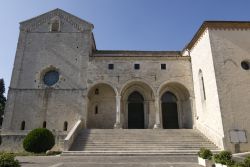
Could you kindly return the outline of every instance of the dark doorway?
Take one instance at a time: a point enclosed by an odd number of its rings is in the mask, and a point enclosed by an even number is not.
[[[136,92],[131,93],[128,98],[128,129],[144,129],[144,101],[143,97],[139,92],[135,91]]]
[[[169,92],[165,92],[162,97],[161,99],[162,103],[162,116],[163,128],[166,129],[179,129],[178,117],[177,106],[177,99],[175,95],[173,93]]]

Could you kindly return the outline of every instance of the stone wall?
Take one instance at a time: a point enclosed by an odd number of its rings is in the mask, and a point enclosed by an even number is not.
[[[192,66],[193,84],[195,96],[196,114],[196,128],[198,129],[217,145],[221,148],[224,148],[223,137],[224,139],[224,134],[221,116],[221,110],[217,88],[217,82],[215,74],[214,65],[214,61],[211,49],[210,41],[209,30],[206,30],[201,36],[197,43],[190,52]],[[206,99],[202,98],[202,85],[199,78],[199,73],[201,69],[204,81],[204,87]]]
[[[15,152],[23,152],[25,151],[23,147],[23,141],[25,137],[28,133],[30,131],[26,130],[24,131],[15,131],[1,132],[1,140],[0,151]],[[63,151],[64,138],[66,137],[66,134],[61,132],[62,133],[53,131],[53,133],[55,137],[55,144],[52,150],[59,151]]]
[[[156,97],[160,100],[162,94],[166,91],[170,91],[179,97],[180,104],[179,109],[180,115],[180,119],[184,119],[181,127],[186,128],[192,128],[193,123],[191,103],[189,98],[193,96],[193,92],[191,68],[189,57],[183,57],[178,54],[170,55],[167,52],[160,55],[156,51],[156,53],[124,51],[123,53],[115,52],[107,54],[104,54],[97,51],[90,60],[88,71],[88,92],[92,88],[99,84],[107,84],[112,88],[116,95],[121,96],[121,120],[125,129],[127,126],[127,96],[134,91],[139,91],[143,96],[146,101],[144,105],[145,113],[145,121],[148,124],[144,126],[148,128],[153,128],[155,121],[155,106],[154,102]],[[134,64],[140,64],[140,70],[134,70]],[[114,69],[112,70],[108,69],[108,64],[114,64]],[[166,64],[166,70],[161,69],[161,64]],[[94,106],[90,105],[89,108],[93,110]],[[109,118],[113,118],[110,114]],[[185,98],[181,99],[183,95]]]
[[[87,120],[84,114],[86,111],[86,106],[85,101],[87,86],[87,72],[89,56],[91,52],[93,39],[92,38],[92,25],[85,23],[81,31],[70,22],[68,18],[73,16],[65,14],[63,15],[60,13],[53,13],[39,17],[30,21],[21,23],[20,34],[10,87],[8,94],[8,101],[6,107],[3,125],[3,130],[20,130],[21,121],[25,121],[25,129],[30,130],[41,126],[45,120],[49,129],[63,130],[64,121],[68,121],[68,130],[74,125],[76,120],[81,119]],[[43,77],[45,73],[50,70],[57,70],[59,73],[59,82],[50,87],[44,84]],[[60,20],[60,27],[59,32],[50,32],[51,22],[55,18]]]
[[[249,151],[250,147],[249,141],[250,135],[250,125],[249,127],[250,117],[249,111],[250,105],[250,85],[249,87],[250,79],[250,70],[245,70],[241,67],[241,63],[244,59],[249,62],[250,58],[250,29],[211,29],[210,32],[212,52],[213,57],[214,61],[215,72],[218,88],[218,92],[220,103],[222,116],[222,120],[225,134],[226,148],[235,151],[234,144],[231,144],[230,140],[229,131],[236,129],[241,130],[245,130],[247,136],[248,144],[240,144],[240,151]]]

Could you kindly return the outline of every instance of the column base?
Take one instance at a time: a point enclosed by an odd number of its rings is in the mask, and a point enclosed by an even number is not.
[[[153,130],[154,129],[161,129],[161,128],[160,124],[154,124]]]
[[[121,124],[119,123],[115,123],[114,125],[114,129],[122,129]]]

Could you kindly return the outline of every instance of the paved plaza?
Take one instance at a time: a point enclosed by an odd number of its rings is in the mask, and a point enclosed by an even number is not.
[[[197,156],[24,156],[16,158],[21,162],[22,167],[119,167],[174,167],[200,167],[197,163]]]

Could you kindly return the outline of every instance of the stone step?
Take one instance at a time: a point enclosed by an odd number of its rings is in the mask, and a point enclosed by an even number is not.
[[[131,146],[139,146],[137,147],[144,146],[153,146],[157,147],[162,146],[176,146],[174,145],[183,146],[195,146],[199,145],[200,147],[200,145],[207,146],[214,146],[214,144],[208,143],[187,143],[189,142],[185,143],[152,143],[154,142],[150,143],[84,143],[77,141],[79,142],[75,142],[75,143],[79,143],[85,146],[98,146],[102,145],[107,146],[122,146],[126,147]]]
[[[185,150],[170,150],[166,151],[160,150],[153,150],[147,151],[145,152],[144,150],[140,151],[132,151],[128,150],[130,151],[65,151],[60,155],[65,156],[158,156],[162,155],[167,156],[179,156],[192,155],[197,156],[197,152],[200,150],[193,150],[189,151]],[[216,153],[220,151],[218,150],[212,150],[212,152]]]
[[[85,149],[84,147],[84,151],[122,151],[120,150],[125,151],[142,151],[147,152],[152,150],[163,151],[168,150],[183,151],[195,151],[196,153],[199,151],[196,151],[200,149],[198,147],[196,148],[187,148],[183,149],[169,148],[165,149],[157,148],[145,149],[141,148],[139,149],[127,148],[117,149],[119,148],[115,149],[109,149],[99,148]],[[77,149],[71,150],[72,151],[82,151],[82,148]],[[214,149],[216,149],[215,147]]]
[[[196,155],[200,148],[201,147],[205,147],[215,151],[219,150],[215,145],[208,140],[201,134],[194,130],[189,129],[167,130],[160,130],[144,129],[140,130],[117,129],[112,129],[105,130],[95,129],[93,130],[84,130],[80,132],[73,144],[70,151],[64,151],[62,155],[68,156],[71,155],[99,156],[120,155],[171,155]]]
[[[153,142],[164,143],[172,143],[170,142],[179,143],[187,142],[192,143],[196,143],[194,142],[199,143],[199,142],[201,143],[205,141],[204,139],[202,140],[164,140],[166,139],[162,140],[153,140],[155,139],[147,140],[106,140],[102,139],[104,140],[97,139],[99,140],[89,139],[91,140],[83,139],[85,140],[81,139],[78,138],[79,141],[84,142],[106,142],[104,143],[108,142],[111,143],[115,142],[120,143],[140,143],[138,142],[143,143],[143,142],[145,143],[149,143],[153,141]]]
[[[185,148],[183,147],[188,148],[200,148],[201,145],[179,145],[181,146],[176,145],[172,145],[168,146],[169,145],[163,146],[147,146],[149,145],[139,146],[134,145],[132,146],[122,146],[118,145],[114,146],[115,145],[111,146],[113,145],[109,146],[97,145],[90,145],[92,146],[86,145],[88,146],[84,145],[79,145],[81,144],[75,146],[82,146],[84,148]],[[207,146],[208,149],[208,147],[213,148],[217,148],[214,146]],[[207,145],[203,145],[201,146],[205,146]]]

